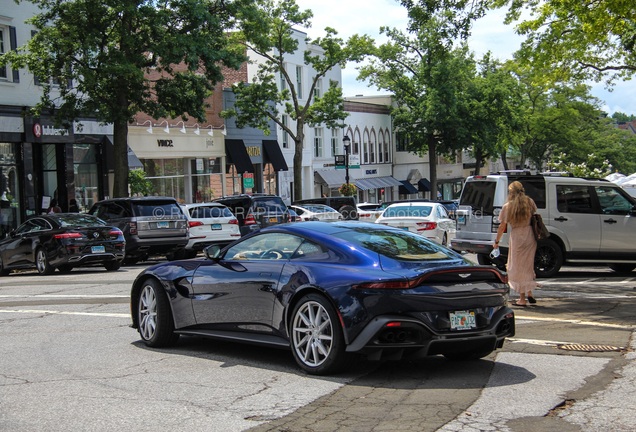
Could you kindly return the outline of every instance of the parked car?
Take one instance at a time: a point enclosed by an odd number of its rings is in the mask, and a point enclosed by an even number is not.
[[[407,202],[392,204],[384,210],[381,216],[377,218],[375,223],[387,225],[399,228],[416,233],[445,246],[449,244],[450,239],[454,237],[455,233],[455,223],[450,217],[446,209],[442,204],[435,202]]]
[[[328,206],[319,204],[309,204],[301,206],[290,206],[300,217],[302,221],[332,221],[343,220],[343,215],[334,209]]]
[[[289,222],[298,222],[302,221],[302,220],[298,214],[290,207],[286,207],[288,208],[289,216]]]
[[[441,200],[437,202],[443,205],[446,209],[451,219],[455,219],[456,217],[456,211],[459,207],[458,202],[454,200]]]
[[[357,208],[359,220],[362,221],[374,223],[375,221],[383,212],[382,203],[360,203],[362,204],[357,204]]]
[[[350,196],[340,196],[336,197],[322,197],[305,199],[294,201],[293,205],[303,206],[309,204],[319,204],[326,205],[335,209],[342,214],[344,220],[358,220],[358,213],[355,198]]]
[[[261,194],[240,194],[242,195],[226,196],[213,200],[227,206],[238,220],[240,232],[242,236],[265,227],[289,222],[289,213],[286,206],[281,197],[275,195]]]
[[[636,266],[636,200],[620,187],[606,180],[564,176],[560,173],[533,174],[517,171],[469,177],[464,185],[457,214],[457,233],[451,244],[454,250],[476,253],[480,264],[494,264],[504,269],[508,253],[508,234],[504,234],[500,241],[501,255],[494,261],[489,258],[499,225],[498,216],[507,199],[508,184],[518,180],[523,184],[526,195],[534,200],[550,234],[548,238],[539,241],[535,257],[535,272],[538,277],[550,277],[556,274],[564,263],[606,264],[613,270],[621,272],[632,271]]]
[[[57,269],[61,272],[71,271],[73,267],[92,265],[103,265],[109,272],[120,268],[125,252],[125,240],[122,231],[91,215],[72,213],[53,213],[31,218],[10,232],[8,236],[0,242],[0,275],[4,276],[14,269],[28,269],[35,268],[40,274],[47,275]]]
[[[191,204],[186,204],[181,206],[188,221],[189,229],[189,241],[183,250],[177,252],[176,258],[192,258],[196,256],[198,252],[213,244],[218,244],[223,247],[227,245],[241,237],[237,219],[227,207],[219,203],[195,203]]]
[[[222,250],[217,245],[205,249],[206,258],[156,265],[142,271],[133,283],[131,294],[132,322],[145,344],[152,347],[172,346],[181,335],[192,335],[288,348],[301,368],[311,374],[331,374],[347,368],[362,354],[371,359],[413,357],[441,354],[451,359],[467,360],[480,358],[503,346],[505,338],[515,334],[514,312],[508,307],[509,289],[506,275],[494,267],[476,266],[456,253],[414,233],[381,225],[354,221],[331,222],[307,222],[269,227],[245,237]]]
[[[131,198],[118,198],[99,201],[92,206],[88,213],[97,217],[118,228],[123,232],[126,239],[126,264],[133,264],[147,259],[149,255],[164,255],[169,259],[173,258],[175,252],[185,247],[189,241],[187,220],[176,200],[169,197],[135,197]]]

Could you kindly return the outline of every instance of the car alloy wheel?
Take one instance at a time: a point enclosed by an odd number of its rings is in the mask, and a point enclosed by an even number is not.
[[[563,263],[563,255],[559,246],[553,241],[549,239],[545,239],[538,242],[538,243],[535,255],[534,267],[536,276],[542,278],[551,277],[558,273]]]
[[[293,324],[293,330],[294,348],[299,357],[307,366],[314,367],[319,366],[325,362],[329,356],[332,348],[333,340],[333,328],[331,320],[326,310],[320,303],[314,301],[310,301],[305,303],[296,313]]]
[[[338,316],[334,308],[325,297],[317,294],[307,294],[295,307],[292,315],[291,328],[292,350],[295,358],[300,367],[310,374],[322,375],[339,372],[345,369],[352,363],[356,356],[345,351],[344,337]]]
[[[159,347],[173,345],[178,340],[179,335],[174,333],[174,326],[171,312],[167,297],[160,284],[154,279],[149,278],[144,281],[138,297],[137,308],[137,320],[138,330],[143,340],[148,346]]]
[[[51,274],[54,269],[51,266],[45,253],[44,249],[40,248],[36,251],[36,265],[37,269],[40,274],[45,275]]]

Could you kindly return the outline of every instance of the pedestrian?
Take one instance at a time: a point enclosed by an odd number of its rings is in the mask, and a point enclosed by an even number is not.
[[[58,206],[57,200],[55,198],[51,200],[49,208],[47,210],[47,214],[54,213],[62,213],[62,209]]]
[[[69,213],[79,213],[79,208],[77,204],[76,199],[71,199],[69,202]]]
[[[526,299],[530,303],[536,303],[532,293],[533,289],[538,286],[535,280],[536,276],[534,270],[534,260],[537,244],[530,221],[532,216],[537,210],[535,202],[525,195],[523,185],[518,181],[513,181],[508,188],[508,201],[503,207],[499,216],[500,223],[493,249],[498,249],[500,240],[508,224],[510,225],[509,246],[507,268],[510,287],[519,294],[520,299],[512,305],[523,307],[527,306]]]

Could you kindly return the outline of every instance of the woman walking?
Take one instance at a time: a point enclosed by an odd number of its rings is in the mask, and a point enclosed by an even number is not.
[[[500,225],[498,229],[496,240],[493,248],[498,249],[500,240],[508,223],[511,228],[509,239],[509,248],[507,266],[510,287],[519,294],[520,299],[512,305],[526,307],[526,295],[528,303],[536,303],[531,291],[538,286],[535,280],[534,261],[537,244],[531,225],[531,216],[536,212],[537,208],[533,200],[525,195],[523,186],[519,181],[515,181],[508,186],[508,201],[503,207],[499,216]]]

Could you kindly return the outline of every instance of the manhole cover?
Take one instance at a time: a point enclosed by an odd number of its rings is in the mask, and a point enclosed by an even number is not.
[[[621,348],[612,346],[600,345],[573,344],[569,345],[559,345],[558,347],[559,349],[575,351],[588,352],[598,352],[617,351],[621,351]]]

